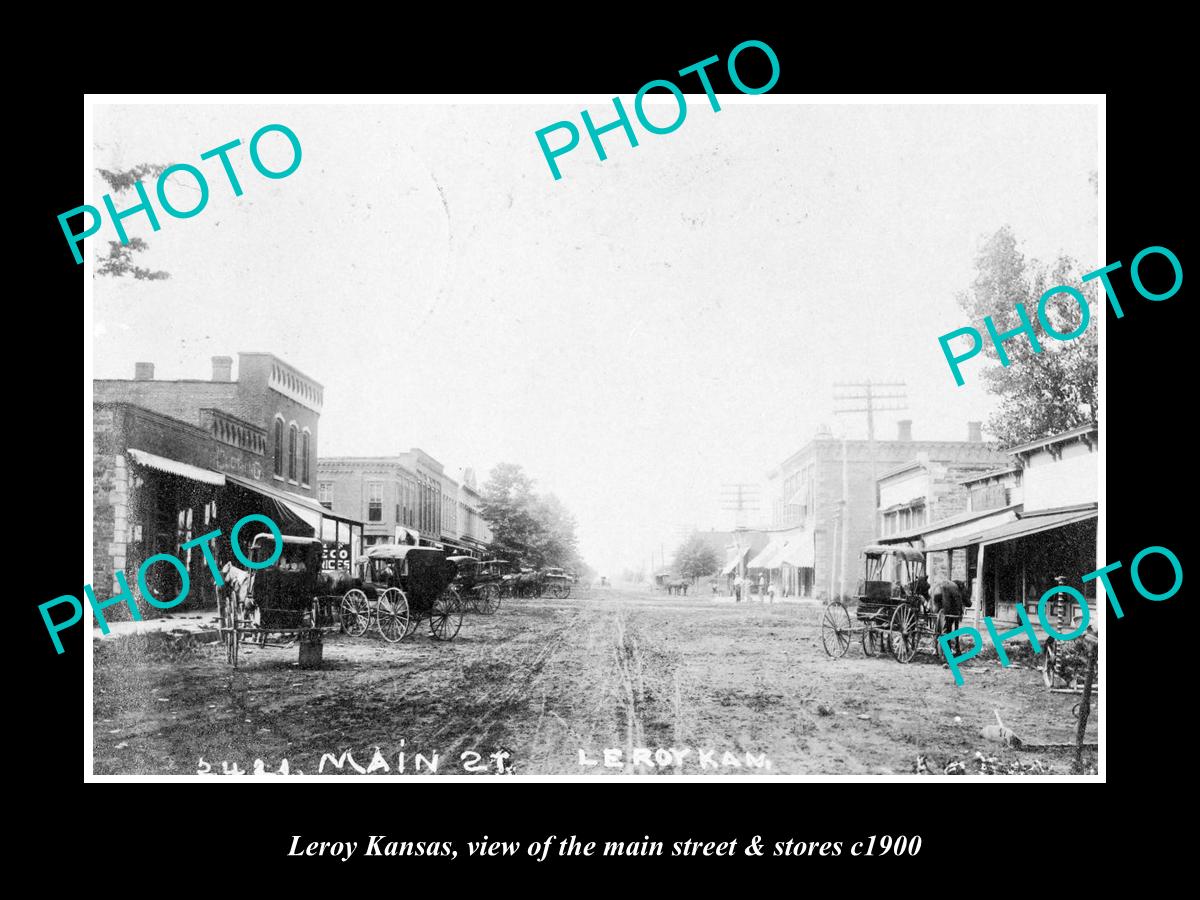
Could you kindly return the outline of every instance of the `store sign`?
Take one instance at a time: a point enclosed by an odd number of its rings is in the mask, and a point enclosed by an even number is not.
[[[351,555],[349,543],[335,541],[323,541],[322,571],[329,571],[342,570],[349,571],[351,567]]]

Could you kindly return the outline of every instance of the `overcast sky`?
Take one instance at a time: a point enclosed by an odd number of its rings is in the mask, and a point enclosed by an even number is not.
[[[968,323],[953,299],[971,280],[980,239],[1009,223],[1030,257],[1072,254],[1087,271],[1097,266],[1096,195],[1088,175],[1098,167],[1095,107],[1031,106],[811,106],[726,99],[716,114],[700,94],[677,132],[659,137],[638,129],[639,146],[631,149],[620,130],[603,135],[609,158],[601,164],[587,142],[559,159],[563,180],[553,180],[533,132],[560,119],[578,120],[583,103],[434,106],[96,106],[96,167],[127,168],[140,163],[192,162],[208,175],[209,206],[190,220],[160,216],[162,229],[153,234],[142,215],[124,221],[151,245],[138,262],[171,272],[167,281],[95,279],[94,377],[131,378],[135,361],[153,361],[158,378],[209,378],[211,356],[250,351],[274,352],[325,386],[320,455],[390,454],[419,445],[451,472],[514,461],[576,513],[585,558],[611,576],[675,541],[681,526],[729,527],[719,502],[722,482],[762,482],[767,471],[803,445],[821,423],[865,437],[863,418],[832,415],[834,381],[906,381],[909,410],[880,416],[879,435],[892,437],[897,418],[912,418],[914,438],[964,439],[968,419],[987,419],[992,405],[970,363],[965,387],[955,387],[936,337]],[[252,168],[245,145],[260,126],[278,121],[295,130],[304,151],[301,166],[288,178],[268,181]],[[230,154],[245,193],[235,199],[217,162],[198,155],[238,137],[244,144]],[[261,144],[267,164],[280,169],[290,159],[285,139],[273,134]],[[167,194],[185,209],[197,196],[184,175]],[[595,122],[608,122],[612,104],[590,103]],[[87,201],[98,207],[107,187],[98,177]],[[108,222],[92,242],[115,239]]]

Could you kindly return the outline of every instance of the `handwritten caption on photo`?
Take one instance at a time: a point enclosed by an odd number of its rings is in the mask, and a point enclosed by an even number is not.
[[[1078,289],[1064,285],[1058,285],[1044,292],[1038,302],[1036,315],[1043,331],[1053,339],[1065,342],[1080,337],[1090,325],[1091,313],[1087,300]],[[1182,267],[1176,255],[1166,247],[1150,246],[1138,253],[1132,261],[1129,271],[1134,288],[1145,299],[1157,302],[1172,298],[1182,287]],[[983,350],[983,336],[976,327],[966,326],[940,336],[938,341],[958,386],[966,384],[959,365],[977,355]],[[1018,302],[1013,305],[1021,326],[999,333],[992,316],[985,316],[983,324],[1003,368],[1009,366],[1011,362],[1003,343],[1024,334],[1034,354],[1040,354],[1043,349],[1024,303]],[[1174,283],[1166,292],[1156,293],[1146,288],[1141,277],[1140,267],[1144,259],[1151,254],[1163,256],[1169,261],[1174,273]],[[1055,329],[1047,314],[1048,303],[1062,295],[1070,296],[1080,309],[1079,322],[1071,332],[1061,332]],[[1082,276],[1083,284],[1096,279],[1101,281],[1116,318],[1123,318],[1125,314],[1109,275],[1123,266],[1120,260]],[[969,337],[972,345],[961,354],[952,354],[950,342],[959,337]]]
[[[684,95],[673,82],[661,78],[646,82],[635,95],[634,106],[635,116],[646,131],[656,135],[670,134],[682,126],[687,114],[687,104]],[[728,74],[735,87],[743,94],[756,95],[770,91],[779,80],[780,67],[777,55],[766,43],[756,40],[746,40],[731,50],[727,63]],[[562,174],[556,160],[577,147],[580,140],[580,133],[574,122],[563,120],[538,130],[535,135],[555,180],[562,179]],[[584,110],[579,113],[600,162],[607,160],[607,154],[600,139],[601,135],[619,128],[623,129],[632,148],[638,147],[639,143],[628,114],[619,97],[612,97],[617,116],[613,122],[597,127],[588,111]],[[756,88],[748,87],[739,75],[736,63],[739,54],[750,48],[756,48],[765,55],[771,66],[771,78],[763,85]],[[647,92],[656,88],[666,89],[673,95],[678,106],[677,116],[670,125],[661,126],[651,123],[645,114],[644,101]],[[697,73],[713,112],[719,112],[721,108],[705,68],[719,61],[719,56],[715,55],[677,71],[680,76]],[[546,135],[557,130],[565,130],[569,136],[565,145],[551,151]]]
[[[190,578],[187,565],[173,554],[159,553],[145,559],[138,569],[136,581],[143,599],[153,607],[164,610],[173,608],[184,602],[190,591]],[[236,522],[229,537],[232,552],[239,562],[248,569],[264,569],[274,564],[281,557],[283,544],[281,530],[270,518],[259,514],[250,514]],[[58,654],[65,651],[58,633],[79,623],[84,615],[81,601],[73,595],[63,595],[41,604],[38,608]],[[91,584],[85,585],[83,589],[102,635],[109,635],[110,628],[102,610],[125,601],[133,620],[142,621],[143,617],[132,594],[124,572],[116,571],[115,577],[121,590],[118,594],[102,602],[98,601]],[[255,563],[242,553],[237,539],[242,527],[251,522],[264,523],[274,537],[274,551],[267,559]],[[146,576],[151,567],[159,562],[171,564],[178,573],[181,584],[179,595],[171,601],[159,601],[148,587]],[[220,536],[220,528],[180,545],[183,551],[195,547],[200,549],[218,588],[226,585],[209,542]],[[67,603],[74,608],[70,620],[55,623],[50,616],[50,608]]]
[[[1045,592],[1039,600],[1037,608],[1038,619],[1045,633],[1053,639],[1064,642],[1076,639],[1087,631],[1090,621],[1090,610],[1083,593],[1068,585],[1056,585]],[[1150,546],[1139,552],[1133,559],[1130,566],[1130,578],[1136,590],[1142,597],[1156,602],[1166,600],[1178,593],[1182,585],[1183,571],[1178,557],[1166,547]],[[964,684],[959,664],[979,654],[983,648],[983,636],[977,628],[961,627],[938,637],[938,642],[957,686]],[[1035,654],[1040,654],[1043,649],[1022,602],[1014,604],[1021,626],[1002,633],[998,632],[991,616],[984,618],[985,626],[1002,666],[1008,667],[1011,663],[1003,646],[1004,642],[1021,634],[1026,635]],[[1171,563],[1175,581],[1169,590],[1159,593],[1147,590],[1140,576],[1139,567],[1143,560],[1152,554],[1164,556]],[[1072,632],[1059,633],[1047,619],[1046,612],[1049,601],[1057,594],[1067,594],[1080,607],[1081,615],[1078,625]],[[1124,618],[1124,612],[1109,578],[1109,574],[1123,567],[1119,560],[1082,576],[1081,582],[1100,581],[1117,619]],[[951,653],[950,643],[958,636],[969,636],[974,644],[969,649],[958,655]]]
[[[641,840],[618,841],[584,841],[574,835],[563,838],[551,834],[545,840],[521,841],[492,840],[486,834],[478,841],[466,841],[466,855],[470,857],[515,857],[523,854],[543,863],[549,857],[727,857],[839,857],[845,849],[854,857],[918,856],[923,844],[921,835],[871,835],[855,841],[803,841],[795,839],[772,841],[756,834],[744,842],[735,837],[725,841],[688,839],[667,844],[645,834]],[[306,841],[303,835],[292,835],[291,845],[286,855],[290,857],[327,857],[345,863],[357,855],[405,857],[440,856],[457,859],[459,853],[454,841],[398,841],[387,835],[370,835],[366,842],[347,840]]]
[[[210,198],[208,182],[199,168],[187,163],[178,163],[166,167],[159,175],[156,184],[156,193],[160,206],[171,217],[181,219],[194,217],[204,210]],[[268,124],[257,130],[249,141],[249,156],[254,167],[263,177],[276,180],[288,177],[299,168],[302,155],[299,139],[291,129],[281,124]],[[79,249],[80,242],[98,233],[104,221],[101,211],[94,206],[85,204],[57,216],[58,221],[78,265],[84,261]],[[122,221],[140,212],[144,213],[154,232],[162,228],[145,187],[139,179],[132,185],[140,201],[137,205],[118,212],[110,194],[104,194],[102,201],[121,244],[128,245],[129,239]],[[259,145],[264,136],[273,132],[281,133],[290,144],[293,156],[291,163],[281,170],[268,169],[260,156]],[[196,204],[190,209],[177,208],[168,198],[166,186],[175,173],[185,173],[195,180],[199,194]],[[219,158],[235,198],[245,193],[228,155],[241,144],[241,139],[236,139],[200,154],[200,161]],[[91,217],[93,223],[78,233],[72,231],[68,219],[80,214]]]

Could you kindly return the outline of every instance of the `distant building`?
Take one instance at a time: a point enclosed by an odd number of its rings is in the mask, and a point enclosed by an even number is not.
[[[895,440],[837,440],[825,429],[768,475],[772,500],[772,519],[774,530],[791,532],[786,538],[786,553],[800,564],[787,566],[782,559],[777,562],[782,590],[805,596],[828,597],[855,590],[857,558],[862,548],[876,541],[880,520],[876,480],[885,473],[902,474],[898,470],[923,457],[928,467],[918,478],[917,490],[924,489],[924,503],[917,503],[917,494],[891,504],[898,523],[900,510],[907,509],[908,521],[929,515],[930,507],[953,502],[946,480],[950,471],[963,468],[996,468],[1006,459],[994,443],[982,441],[980,422],[968,422],[968,435],[965,441],[913,441],[911,421],[902,420]],[[901,491],[897,482],[897,498],[913,487],[912,483]]]
[[[464,495],[458,482],[445,474],[443,464],[418,447],[394,456],[368,457],[324,457],[319,462],[318,493],[321,503],[338,513],[360,517],[364,523],[364,544],[369,545],[395,542],[432,546],[479,557],[492,538],[479,515],[478,492],[470,486]]]

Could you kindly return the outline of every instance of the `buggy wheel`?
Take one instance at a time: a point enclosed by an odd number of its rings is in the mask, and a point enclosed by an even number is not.
[[[492,615],[498,610],[500,603],[500,592],[497,586],[488,584],[483,586],[479,591],[477,599],[478,607],[479,612],[484,615]]]
[[[431,635],[435,640],[444,641],[452,640],[460,630],[462,618],[462,605],[458,597],[458,592],[451,587],[446,589],[434,599],[430,609],[429,618]]]
[[[569,585],[558,582],[552,582],[546,588],[545,592],[553,599],[565,599],[569,596],[570,590]]]
[[[383,639],[391,643],[399,642],[408,634],[410,615],[408,600],[401,590],[393,587],[388,589],[379,597],[376,609],[376,628]]]
[[[903,602],[898,605],[893,613],[890,626],[891,638],[891,648],[894,659],[902,663],[907,663],[911,661],[919,648],[921,636],[920,625],[916,611],[907,603]]]
[[[821,627],[821,636],[824,649],[828,656],[835,658],[839,658],[845,655],[850,645],[853,631],[849,614],[845,606],[840,601],[834,601],[826,608]]]
[[[871,657],[881,654],[886,651],[884,632],[875,626],[874,622],[868,622],[864,627],[861,633],[861,643],[864,654]]]
[[[360,636],[366,632],[371,623],[370,608],[365,593],[358,589],[351,589],[343,596],[340,606],[340,620],[343,631],[352,636]]]
[[[1048,637],[1045,642],[1041,669],[1045,685],[1049,688],[1055,687],[1056,681],[1056,667],[1058,654],[1057,643],[1054,639]]]

